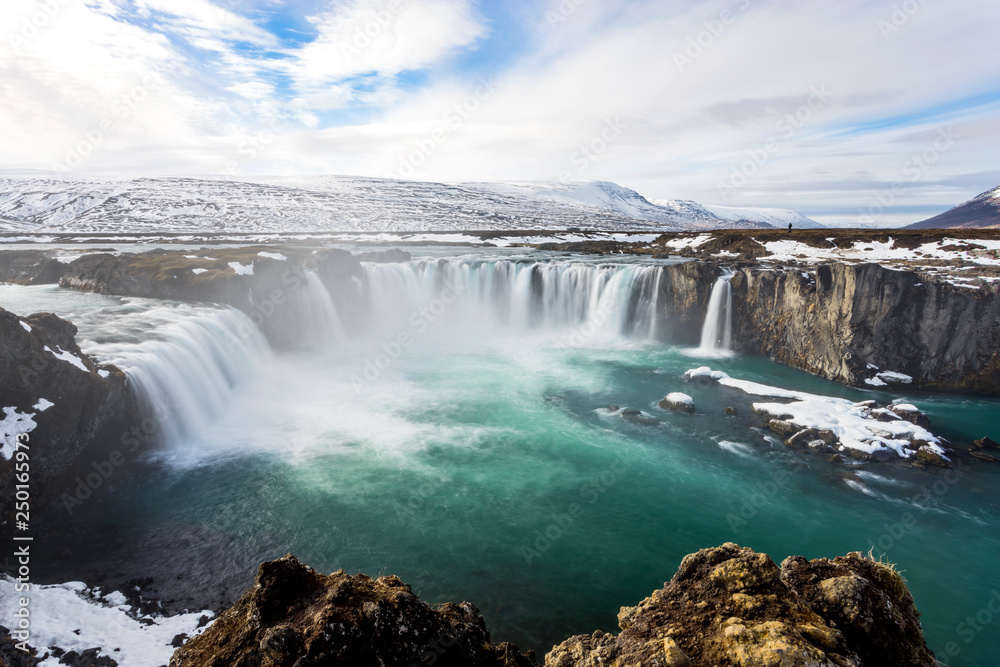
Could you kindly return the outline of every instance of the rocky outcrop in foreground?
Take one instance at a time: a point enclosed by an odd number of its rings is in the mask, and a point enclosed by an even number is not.
[[[545,660],[546,667],[590,667],[594,665],[679,667],[794,666],[831,667],[891,666],[932,667],[936,664],[924,641],[914,603],[900,576],[891,568],[855,553],[832,560],[788,557],[779,568],[767,555],[729,543],[687,556],[670,582],[634,607],[623,607],[618,615],[621,632],[617,635],[601,632],[573,637],[554,647]]]
[[[78,477],[96,474],[101,483],[106,475],[90,466],[95,462],[102,470],[115,468],[106,460],[112,445],[117,445],[134,419],[134,402],[126,375],[115,366],[108,364],[99,366],[77,346],[75,325],[52,314],[39,313],[22,318],[0,307],[0,446],[0,498],[15,498],[15,466],[19,461],[15,451],[18,434],[26,433],[32,508],[37,510],[64,492],[72,493]]]
[[[530,667],[536,664],[531,656],[522,655],[512,644],[493,644],[479,611],[470,603],[449,603],[433,608],[414,595],[409,587],[393,575],[372,579],[364,575],[349,575],[341,571],[322,576],[290,555],[261,565],[251,589],[205,631],[174,652],[169,667],[231,667],[236,665],[278,667],[317,667],[330,665],[381,666],[435,665],[445,667]]]
[[[925,646],[915,605],[901,577],[891,567],[855,553],[832,560],[788,557],[779,568],[767,555],[729,543],[686,556],[673,580],[634,607],[621,607],[618,636],[599,631],[570,638],[553,648],[545,660],[546,667],[791,667],[934,666],[933,654]],[[174,653],[169,667],[219,667],[237,665],[305,667],[324,665],[403,667],[418,665],[531,667],[537,664],[531,654],[522,654],[514,645],[493,643],[478,610],[469,603],[428,606],[395,576],[371,578],[339,572],[323,576],[290,556],[261,565],[252,588],[201,635],[194,637]]]

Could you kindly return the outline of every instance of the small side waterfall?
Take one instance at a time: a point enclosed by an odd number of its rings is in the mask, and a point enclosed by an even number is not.
[[[303,337],[303,343],[310,347],[318,349],[344,340],[345,333],[335,305],[327,288],[317,274],[313,272],[306,272],[306,285],[298,292],[300,311],[302,315]]]
[[[708,353],[728,352],[731,348],[732,328],[732,295],[730,279],[736,274],[727,271],[719,277],[713,286],[702,330],[699,352]]]
[[[154,330],[152,338],[141,342],[105,346],[100,357],[116,364],[126,372],[134,384],[143,416],[138,432],[132,429],[137,441],[160,440],[169,445],[195,438],[219,418],[229,404],[236,388],[251,378],[272,353],[265,338],[247,316],[231,308],[220,309],[194,314],[189,309],[164,309],[146,315],[165,322]]]

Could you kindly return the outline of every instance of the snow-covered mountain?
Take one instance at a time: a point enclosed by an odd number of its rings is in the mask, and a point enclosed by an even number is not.
[[[825,226],[793,210],[773,208],[741,208],[711,205],[705,205],[706,210],[723,219],[739,222],[751,221],[777,227],[787,227],[790,222],[795,229],[821,228]]]
[[[907,226],[912,229],[953,228],[1000,228],[1000,186],[992,190],[983,193],[939,215]]]
[[[786,225],[789,218],[799,228],[818,224],[792,211],[705,206],[689,201],[650,201],[630,189],[608,182],[554,183],[471,183],[449,184],[358,177],[318,176],[314,177],[257,177],[238,181],[184,178],[146,178],[118,181],[0,178],[0,231],[93,232],[187,232],[212,230],[221,232],[314,231],[433,231],[526,229],[677,230]]]
[[[674,200],[653,199],[649,200],[658,206],[671,209],[693,217],[707,217],[727,221],[731,227],[775,227],[784,228],[791,222],[795,228],[822,228],[823,225],[793,210],[772,208],[743,208],[713,205],[704,205],[688,200]]]

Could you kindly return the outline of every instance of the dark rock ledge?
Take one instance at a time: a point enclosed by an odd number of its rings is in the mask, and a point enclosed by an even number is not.
[[[931,667],[936,663],[924,640],[915,606],[902,578],[892,567],[855,553],[832,560],[789,557],[779,567],[766,555],[729,543],[687,556],[670,582],[634,607],[622,607],[619,616],[620,634],[600,632],[567,638],[545,656],[545,667],[703,667],[728,666]],[[469,603],[430,606],[418,599],[407,585],[394,576],[371,579],[364,575],[319,574],[290,555],[261,565],[252,588],[203,633],[188,641],[174,653],[169,667],[308,667],[326,665],[401,667],[420,665],[479,667],[529,667],[537,664],[532,654],[522,654],[514,645],[493,643],[478,610]]]
[[[82,352],[75,341],[76,326],[50,313],[37,313],[22,318],[0,307],[0,409],[12,409],[12,416],[0,412],[0,419],[29,419],[36,425],[29,433],[32,510],[40,510],[73,485],[76,476],[94,473],[90,463],[108,457],[135,419],[136,409],[127,376],[113,364],[97,365],[93,359]],[[13,510],[14,486],[14,459],[0,458],[0,495],[4,500],[4,521]]]

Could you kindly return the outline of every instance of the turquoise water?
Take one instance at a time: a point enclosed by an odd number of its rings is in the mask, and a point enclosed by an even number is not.
[[[942,660],[949,641],[960,651],[949,665],[993,665],[1000,647],[996,623],[976,632],[960,624],[986,607],[998,582],[996,555],[1000,546],[1000,466],[969,462],[946,484],[944,471],[922,471],[888,463],[849,468],[785,448],[755,427],[748,397],[732,389],[683,383],[683,371],[706,364],[736,377],[794,389],[853,398],[905,398],[930,414],[938,431],[957,442],[989,435],[997,440],[997,399],[858,391],[756,358],[699,358],[686,348],[612,337],[570,340],[575,330],[474,332],[443,325],[429,328],[359,390],[353,380],[385,339],[365,341],[329,354],[280,354],[263,361],[253,380],[236,388],[228,406],[208,430],[180,443],[147,446],[96,495],[68,513],[52,516],[51,571],[76,577],[150,574],[172,584],[177,599],[213,603],[207,588],[221,582],[231,596],[245,588],[258,561],[291,553],[320,570],[397,574],[428,602],[470,600],[480,608],[495,638],[544,652],[568,635],[615,629],[619,606],[635,604],[672,577],[683,555],[730,540],[768,553],[777,563],[790,554],[828,557],[873,547],[904,571],[919,608],[929,643]],[[17,297],[74,310],[90,350],[111,350],[107,321],[152,306],[140,301],[32,290]],[[686,391],[699,407],[694,415],[666,413],[655,404],[670,391]],[[633,424],[604,409],[610,404],[642,410],[659,424]],[[915,522],[901,533],[896,526],[908,512]],[[737,407],[739,418],[722,416],[725,406]]]

